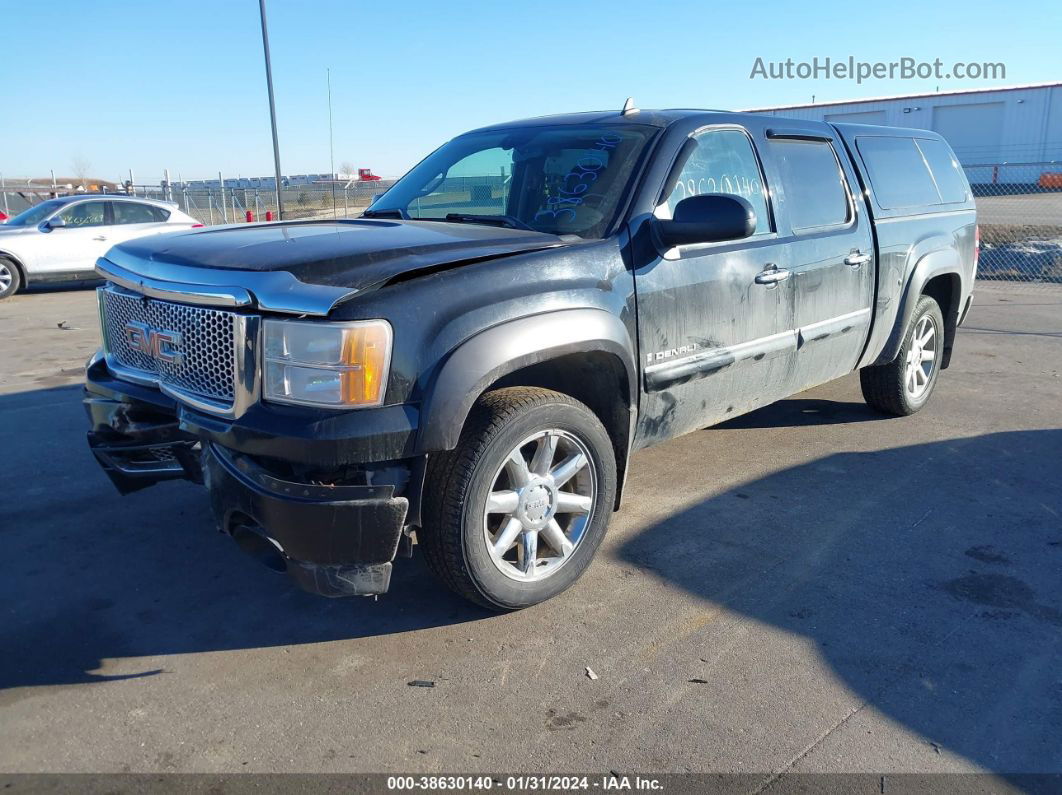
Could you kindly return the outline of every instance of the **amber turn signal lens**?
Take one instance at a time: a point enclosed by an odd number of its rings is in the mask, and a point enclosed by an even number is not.
[[[343,372],[342,401],[350,405],[378,405],[382,403],[390,352],[391,329],[383,320],[346,329],[343,347],[343,361],[351,368]]]

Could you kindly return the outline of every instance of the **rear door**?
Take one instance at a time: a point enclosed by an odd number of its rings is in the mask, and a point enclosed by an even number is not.
[[[684,143],[652,212],[658,217],[669,218],[677,203],[688,196],[710,193],[738,194],[748,200],[757,214],[757,226],[753,237],[735,241],[678,246],[662,253],[656,248],[635,264],[639,344],[642,360],[645,397],[640,414],[638,444],[643,446],[711,424],[781,397],[790,377],[796,346],[790,286],[784,275],[790,258],[773,219],[771,192],[757,153],[757,139],[762,140],[762,130],[729,123],[698,128]]]
[[[161,208],[141,202],[121,200],[111,202],[113,225],[108,228],[107,233],[112,245],[134,238],[174,230],[165,224],[170,214]]]
[[[795,362],[786,389],[788,395],[844,375],[855,368],[869,332],[874,295],[875,255],[870,220],[864,201],[859,195],[857,178],[843,148],[826,125],[787,125],[767,129],[768,164],[775,175],[775,191],[779,199],[779,224],[788,240],[789,280],[797,339]]]

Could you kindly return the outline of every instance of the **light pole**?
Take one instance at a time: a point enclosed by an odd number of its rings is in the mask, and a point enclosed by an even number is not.
[[[282,180],[276,119],[275,106],[267,25],[265,5],[265,0],[259,0],[265,66],[271,122],[273,147],[274,153],[276,199],[279,219],[283,221],[284,213],[281,195]]]
[[[329,119],[330,168],[330,178],[333,208],[333,218],[337,216],[335,186],[336,175],[334,167],[334,154],[333,131],[332,108],[330,81],[330,68],[326,69]]]

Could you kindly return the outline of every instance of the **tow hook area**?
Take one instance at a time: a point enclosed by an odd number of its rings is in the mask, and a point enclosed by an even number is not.
[[[128,494],[164,480],[185,479],[202,484],[203,478],[200,462],[201,446],[199,440],[181,432],[174,416],[152,411],[148,408],[87,395],[84,402],[92,426],[87,437],[91,450],[108,476],[121,494]]]
[[[199,463],[199,447],[197,443],[187,442],[173,442],[165,444],[109,445],[89,438],[93,453],[120,493],[124,495],[154,484],[162,480],[185,479],[202,484],[202,475]]]

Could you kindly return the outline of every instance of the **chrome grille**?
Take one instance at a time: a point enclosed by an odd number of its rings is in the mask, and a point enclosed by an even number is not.
[[[186,393],[229,405],[235,402],[236,376],[236,358],[235,339],[238,315],[232,312],[151,299],[111,286],[100,289],[101,309],[105,350],[110,364],[133,371],[134,375]],[[181,336],[180,351],[184,357],[178,362],[166,362],[131,347],[125,328],[130,323],[144,324],[153,329],[176,332]]]

